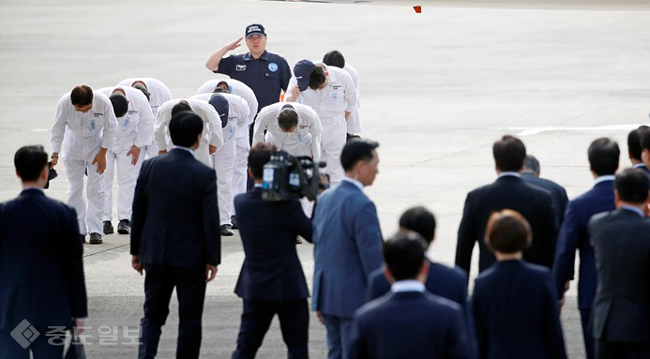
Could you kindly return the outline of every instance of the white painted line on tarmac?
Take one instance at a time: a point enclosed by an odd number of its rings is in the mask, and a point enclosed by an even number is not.
[[[571,132],[603,132],[620,131],[624,130],[628,131],[637,128],[643,124],[621,124],[619,125],[596,126],[588,127],[573,127],[557,126],[535,127],[509,127],[508,130],[519,131],[516,135],[521,137],[535,135],[544,132],[554,131]]]

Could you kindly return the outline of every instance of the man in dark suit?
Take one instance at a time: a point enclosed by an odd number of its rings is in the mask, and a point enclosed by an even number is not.
[[[522,214],[530,223],[533,233],[533,243],[524,253],[524,259],[530,262],[548,267],[552,266],[558,227],[551,196],[547,191],[528,184],[521,179],[521,173],[526,155],[526,150],[522,141],[513,136],[506,135],[494,143],[493,154],[496,164],[496,170],[499,177],[494,183],[475,189],[469,193],[465,202],[462,220],[459,227],[455,261],[457,265],[469,273],[472,253],[475,243],[479,241],[479,273],[488,268],[495,262],[495,257],[487,248],[483,240],[487,221],[492,213],[506,208],[515,210]]]
[[[605,138],[600,138],[593,141],[588,150],[590,169],[596,182],[592,189],[569,202],[558,238],[555,260],[552,272],[554,278],[559,302],[563,303],[564,292],[568,289],[569,283],[574,277],[575,257],[576,249],[580,251],[580,262],[578,290],[578,307],[580,312],[586,353],[588,359],[594,359],[594,344],[589,325],[591,310],[596,290],[597,278],[594,254],[587,230],[587,223],[594,214],[615,209],[613,185],[614,175],[618,167],[620,152],[617,143]]]
[[[633,359],[650,358],[650,241],[648,237],[650,230],[650,219],[645,217],[648,213],[648,193],[650,186],[647,175],[637,169],[627,169],[620,173],[615,180],[615,194],[616,210],[596,215],[589,221],[588,228],[595,254],[598,273],[598,286],[593,310],[592,325],[593,335],[597,342],[596,357],[600,359],[615,359],[624,358]]]
[[[646,128],[648,126],[641,126],[637,129],[640,139],[641,149],[641,153],[640,157],[646,169],[650,169],[650,129]]]
[[[461,307],[456,303],[441,297],[426,292],[424,284],[428,273],[429,261],[425,259],[426,243],[416,232],[401,232],[384,243],[383,252],[386,264],[385,273],[392,283],[390,293],[363,306],[355,312],[353,324],[349,357],[353,359],[436,358],[471,358],[466,330]]]
[[[345,177],[339,185],[323,193],[316,207],[313,221],[314,227],[314,274],[312,307],[327,328],[328,359],[347,359],[350,344],[349,337],[354,311],[366,302],[368,278],[371,272],[381,267],[382,262],[381,247],[383,242],[375,205],[363,192],[363,188],[372,184],[378,172],[379,157],[376,150],[378,143],[364,139],[356,139],[346,143],[341,154],[341,163],[345,171]]]
[[[526,183],[534,185],[546,190],[551,194],[551,196],[558,225],[562,224],[564,214],[568,200],[568,197],[565,189],[558,184],[550,180],[546,179],[540,177],[540,162],[532,155],[527,155],[524,164],[524,169],[521,175],[521,177]]]
[[[650,127],[645,125],[641,125],[636,129],[632,130],[628,135],[627,141],[628,147],[628,152],[629,158],[632,164],[633,168],[637,168],[643,170],[646,174],[650,174],[650,171],[646,165],[643,161],[642,156],[643,149],[642,142],[643,134],[648,132],[650,137]]]
[[[275,147],[264,143],[259,143],[251,149],[248,159],[249,174],[255,181],[254,190],[235,197],[235,204],[241,238],[246,256],[234,292],[243,299],[243,310],[236,351],[232,355],[233,359],[253,358],[261,344],[275,314],[279,317],[282,335],[289,352],[288,357],[293,359],[308,358],[308,344],[309,312],[307,300],[309,293],[304,273],[296,249],[296,240],[299,235],[312,242],[312,223],[305,215],[297,198],[280,202],[262,200],[263,168],[275,151]]]
[[[87,315],[87,300],[83,268],[83,240],[79,233],[76,210],[60,202],[47,198],[42,191],[49,178],[48,157],[42,146],[24,146],[17,151],[14,158],[16,173],[21,179],[23,190],[17,198],[0,204],[0,359],[28,359],[31,351],[35,358],[62,358],[64,345],[49,345],[47,333],[53,327],[83,327],[83,320]]]
[[[175,286],[179,304],[179,333],[176,358],[198,358],[201,344],[201,322],[207,282],[214,279],[220,259],[220,238],[215,171],[194,158],[193,151],[200,145],[203,122],[199,116],[187,110],[174,115],[169,126],[170,134],[175,147],[167,154],[144,161],[136,186],[133,206],[131,240],[132,267],[141,274],[146,271],[144,317],[141,322],[141,343],[139,351],[139,359],[155,358],[163,324],[169,312],[169,303]]]

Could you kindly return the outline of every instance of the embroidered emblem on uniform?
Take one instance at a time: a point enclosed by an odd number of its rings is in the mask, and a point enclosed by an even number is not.
[[[247,65],[241,65],[237,64],[235,70],[238,71],[245,71],[247,67]]]
[[[268,67],[269,71],[274,72],[278,70],[278,66],[277,64],[272,62],[273,63],[269,63]]]

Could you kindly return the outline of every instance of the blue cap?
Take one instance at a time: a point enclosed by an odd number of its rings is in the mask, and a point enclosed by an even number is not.
[[[297,81],[298,86],[301,91],[306,91],[309,87],[310,77],[312,73],[316,66],[309,60],[304,59],[299,61],[298,61],[294,67],[294,75]]]
[[[245,36],[247,38],[255,34],[266,36],[265,29],[263,25],[259,24],[251,24],[246,27]]]
[[[228,122],[229,110],[229,104],[227,99],[223,95],[219,94],[215,94],[208,100],[209,104],[213,106],[219,115],[221,122],[221,128],[226,127]]]

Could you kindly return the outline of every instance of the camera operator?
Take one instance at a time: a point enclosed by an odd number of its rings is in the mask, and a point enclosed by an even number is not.
[[[234,292],[243,299],[243,310],[237,344],[237,348],[232,358],[254,358],[275,314],[279,317],[283,338],[287,346],[290,358],[308,358],[308,337],[309,313],[307,300],[309,293],[304,273],[296,251],[296,240],[299,235],[312,243],[312,226],[310,221],[305,215],[297,198],[292,198],[286,201],[266,201],[262,200],[263,168],[277,150],[274,146],[260,142],[251,149],[248,157],[249,173],[256,185],[252,191],[238,195],[234,200],[245,258]]]

